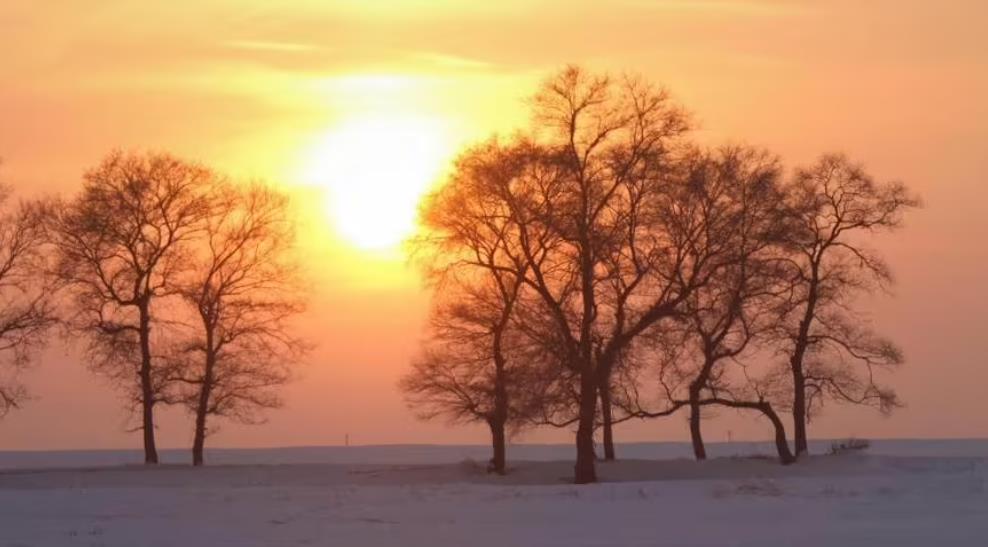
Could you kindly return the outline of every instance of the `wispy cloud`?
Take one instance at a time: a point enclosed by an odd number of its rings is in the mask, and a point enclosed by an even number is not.
[[[483,69],[492,67],[491,63],[482,60],[455,55],[435,52],[417,52],[411,55],[412,58],[430,63],[440,67],[449,68]]]
[[[243,50],[270,52],[299,53],[316,51],[324,48],[313,44],[254,40],[230,40],[223,42],[224,47]]]
[[[627,0],[627,4],[642,8],[682,12],[708,13],[715,15],[779,16],[789,15],[804,11],[807,5],[796,2],[789,3],[767,0]]]

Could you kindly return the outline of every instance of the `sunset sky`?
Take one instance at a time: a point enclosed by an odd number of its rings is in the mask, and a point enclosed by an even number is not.
[[[495,132],[506,134],[529,123],[525,101],[542,79],[568,61],[616,72],[634,70],[663,85],[695,115],[703,143],[748,142],[776,151],[791,165],[809,161],[824,151],[845,151],[883,179],[902,179],[923,197],[924,209],[908,216],[905,230],[877,241],[897,272],[896,297],[875,299],[874,326],[903,344],[908,362],[892,381],[908,406],[887,419],[865,410],[831,406],[811,427],[812,436],[927,437],[983,437],[988,435],[986,328],[988,281],[988,67],[988,4],[980,0],[771,1],[763,0],[460,1],[448,0],[177,0],[153,3],[130,0],[3,0],[0,6],[0,177],[22,197],[75,191],[85,170],[113,148],[164,150],[207,163],[242,179],[266,179],[286,188],[296,199],[302,256],[313,296],[300,328],[319,345],[285,393],[287,404],[259,428],[225,424],[212,446],[341,444],[346,433],[356,443],[431,442],[485,442],[484,430],[417,422],[405,408],[395,384],[421,339],[429,297],[402,251],[401,240],[413,231],[417,201],[443,174],[459,147]],[[118,392],[86,370],[74,347],[55,344],[24,378],[35,398],[0,422],[0,449],[138,447],[139,438],[126,432]],[[620,425],[619,441],[687,439],[682,418]],[[752,417],[711,420],[709,439],[769,437],[767,426]],[[163,447],[185,446],[191,434],[185,415],[165,410],[159,435]],[[569,431],[539,431],[522,438],[533,441],[569,441]]]

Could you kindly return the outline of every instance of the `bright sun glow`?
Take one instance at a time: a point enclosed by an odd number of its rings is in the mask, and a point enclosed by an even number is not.
[[[303,176],[307,182],[326,188],[328,215],[337,232],[347,241],[361,249],[378,251],[396,248],[414,229],[419,200],[439,176],[450,153],[450,144],[440,119],[409,115],[364,117],[347,120],[334,127],[312,150]]]

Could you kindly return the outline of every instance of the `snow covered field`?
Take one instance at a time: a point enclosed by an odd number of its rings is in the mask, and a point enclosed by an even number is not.
[[[628,459],[599,466],[605,483],[579,487],[565,483],[571,475],[570,446],[513,446],[514,472],[505,478],[484,474],[485,447],[442,446],[338,447],[213,451],[208,455],[213,465],[199,470],[176,464],[150,469],[125,464],[135,460],[137,452],[0,452],[0,546],[287,546],[292,545],[539,546],[740,545],[763,546],[988,546],[988,441],[877,441],[866,454],[813,457],[792,467],[781,467],[771,460],[737,455],[767,451],[767,445],[711,444],[714,459],[700,464],[688,459],[688,445],[677,443],[622,445],[618,454]],[[185,452],[168,452],[165,460],[185,461]]]

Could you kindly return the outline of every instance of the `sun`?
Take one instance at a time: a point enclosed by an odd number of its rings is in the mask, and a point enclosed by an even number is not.
[[[308,155],[308,164],[303,173],[306,182],[319,185],[326,190],[328,217],[336,232],[351,245],[364,250],[375,251],[395,250],[415,228],[418,202],[438,178],[450,154],[450,145],[441,119],[412,115],[385,116],[381,115],[349,119],[338,124],[319,140]]]

